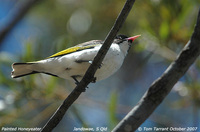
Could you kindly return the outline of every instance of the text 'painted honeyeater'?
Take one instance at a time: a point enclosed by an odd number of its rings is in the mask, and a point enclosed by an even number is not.
[[[101,40],[92,40],[75,46],[64,50],[57,53],[45,59],[38,61],[23,63],[14,63],[12,66],[13,69],[12,74],[12,78],[16,78],[32,74],[39,73],[43,73],[51,75],[70,80],[74,80],[77,83],[81,80],[85,73],[88,68],[104,42]],[[114,73],[120,68],[123,63],[124,59],[127,54],[130,47],[134,40],[140,36],[141,35],[137,35],[132,37],[128,37],[124,35],[118,35],[114,40],[103,61],[101,65],[95,74],[96,81],[98,81],[106,78],[110,76]]]

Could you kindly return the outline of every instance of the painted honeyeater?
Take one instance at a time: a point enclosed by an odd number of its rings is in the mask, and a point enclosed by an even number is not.
[[[101,47],[104,41],[100,40],[93,40],[86,42],[64,50],[57,53],[45,59],[38,61],[29,62],[23,63],[13,63],[12,66],[13,70],[11,74],[11,78],[16,78],[32,74],[38,73],[42,73],[70,80],[74,80],[76,84],[77,83],[81,80],[85,73],[88,68]],[[141,35],[137,35],[132,37],[128,37],[124,35],[117,35],[110,47],[101,65],[97,71],[96,72],[94,76],[97,79],[94,81],[98,81],[106,78],[110,76],[118,70],[121,66],[134,40],[140,36]]]

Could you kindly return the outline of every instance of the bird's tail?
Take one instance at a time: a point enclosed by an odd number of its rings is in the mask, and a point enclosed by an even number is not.
[[[38,63],[14,63],[13,65],[12,63],[13,72],[12,70],[11,76],[12,78],[16,78],[32,74],[37,73],[39,72],[35,71],[34,70],[34,65]]]

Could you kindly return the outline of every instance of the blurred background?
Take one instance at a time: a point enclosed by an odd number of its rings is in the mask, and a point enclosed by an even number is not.
[[[22,62],[38,60],[45,58],[59,51],[83,42],[95,39],[100,39],[104,40],[115,21],[126,0],[39,0],[28,5],[26,0],[0,0],[0,103],[0,127],[43,127],[46,122],[73,89],[72,83],[66,80],[46,75],[38,74],[16,79],[10,78],[11,70],[11,64],[15,62]],[[135,41],[123,65],[119,71],[107,79],[90,85],[86,92],[82,94],[69,110],[54,131],[73,131],[73,127],[106,127],[108,132],[114,128],[114,127],[137,103],[154,80],[158,78],[166,69],[189,40],[192,34],[195,25],[200,3],[198,0],[178,0],[174,1],[160,0],[136,0],[132,10],[129,15],[119,34],[125,34],[131,36],[141,34],[142,36]],[[188,72],[182,77],[162,103],[155,111],[142,125],[144,127],[193,127],[200,127],[200,58],[190,68]],[[20,14],[24,13],[24,17],[19,17],[14,25],[11,23],[6,33],[2,33],[6,26]],[[21,10],[26,7],[28,10]]]

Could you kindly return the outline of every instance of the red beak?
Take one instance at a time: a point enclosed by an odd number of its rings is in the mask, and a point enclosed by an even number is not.
[[[142,35],[138,35],[131,37],[127,38],[127,40],[131,40],[132,42],[137,38],[141,36]]]

